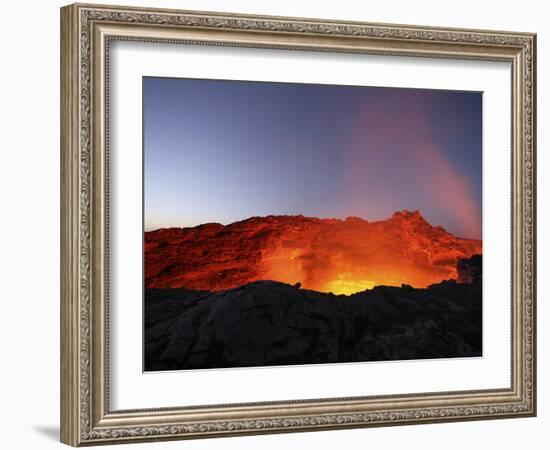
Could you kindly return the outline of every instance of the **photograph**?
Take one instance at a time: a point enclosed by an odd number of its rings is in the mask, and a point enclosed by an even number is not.
[[[483,353],[482,188],[483,92],[471,91],[144,76],[142,80],[143,168],[143,371],[179,370],[481,357]]]
[[[57,185],[58,207],[59,240],[44,239],[59,251],[59,308],[51,308],[57,319],[37,313],[40,322],[56,324],[59,343],[59,359],[40,351],[29,363],[28,373],[54,363],[59,395],[59,441],[72,446],[142,443],[162,446],[164,441],[227,437],[240,449],[245,435],[256,449],[292,433],[304,442],[316,431],[340,430],[338,436],[323,432],[319,445],[299,444],[298,448],[333,448],[355,428],[368,428],[373,445],[384,446],[397,431],[408,445],[419,424],[428,431],[416,437],[430,448],[449,447],[448,424],[458,421],[456,448],[469,448],[487,440],[510,449],[525,446],[515,438],[542,431],[540,418],[519,430],[500,420],[537,417],[538,324],[537,237],[537,179],[537,67],[543,16],[525,8],[494,15],[495,3],[445,14],[436,8],[403,2],[402,8],[345,6],[324,10],[294,1],[285,6],[214,5],[122,5],[64,4],[53,21],[42,9],[38,17],[57,53],[58,68],[37,77],[35,64],[20,58],[30,77],[21,86],[57,83],[60,95],[45,85],[40,93],[56,96],[60,114],[45,114],[46,122],[31,133],[29,120],[14,136],[14,150],[27,138],[39,137],[38,154],[47,155],[42,142],[53,129],[59,142],[59,169],[28,163],[29,152],[10,152],[46,175],[59,174],[58,184],[43,182],[34,197]],[[45,220],[32,208],[18,208],[26,213],[9,230],[28,227],[26,243]],[[28,269],[24,283],[13,281],[15,300],[30,278]],[[12,239],[23,259],[17,266],[27,264],[20,240]],[[16,90],[17,102],[38,98]],[[19,205],[48,205],[31,197]],[[11,174],[25,182],[29,179],[8,165]]]

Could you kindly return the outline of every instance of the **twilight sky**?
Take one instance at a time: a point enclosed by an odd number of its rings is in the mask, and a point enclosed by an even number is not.
[[[440,225],[460,237],[481,238],[482,150],[482,93],[469,92],[300,84],[181,79],[145,77],[143,81],[144,120],[144,182],[145,230],[196,225],[209,222],[229,223],[253,216],[300,214],[322,218],[356,216],[371,220],[386,219],[399,209],[418,210],[433,225]]]

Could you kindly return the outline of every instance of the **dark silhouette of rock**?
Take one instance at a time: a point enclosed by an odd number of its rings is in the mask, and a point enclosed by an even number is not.
[[[482,280],[482,256],[478,254],[466,259],[460,259],[457,263],[458,282],[461,283],[477,284],[481,284]]]
[[[221,292],[192,291],[185,289],[145,289],[145,370],[205,369],[210,368],[398,360],[482,356],[482,319],[481,284],[460,284],[453,280],[443,282],[421,289],[382,286],[348,296],[317,292],[273,281],[259,281]]]

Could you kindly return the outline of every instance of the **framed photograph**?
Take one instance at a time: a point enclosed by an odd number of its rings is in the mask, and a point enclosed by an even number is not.
[[[72,446],[99,444],[531,416],[536,415],[535,256],[536,35],[529,33],[458,29],[75,4],[61,9],[61,315],[61,441]]]

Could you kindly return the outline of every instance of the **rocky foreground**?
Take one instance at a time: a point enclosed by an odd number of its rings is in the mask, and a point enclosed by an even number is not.
[[[415,289],[409,286],[395,287],[382,286],[348,296],[317,292],[274,281],[259,281],[222,292],[212,292],[183,289],[145,289],[145,371],[164,370],[305,364],[482,356],[482,322],[481,283],[464,284],[447,281],[421,289]]]

